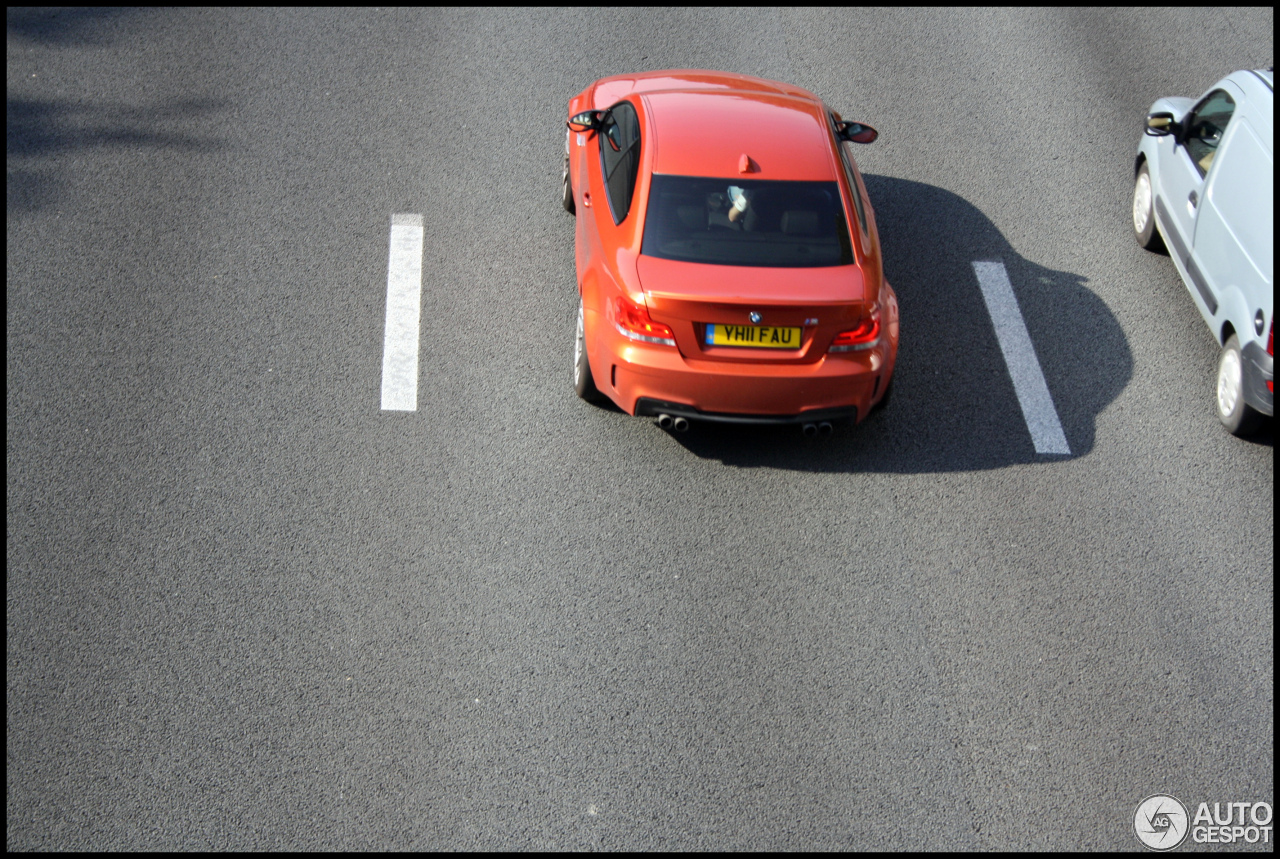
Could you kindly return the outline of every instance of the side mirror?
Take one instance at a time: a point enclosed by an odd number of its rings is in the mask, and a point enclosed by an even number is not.
[[[589,110],[577,114],[567,120],[566,124],[572,131],[579,132],[598,131],[602,124],[605,111],[595,110]]]
[[[872,127],[863,123],[840,121],[836,123],[836,134],[839,139],[861,144],[870,144],[878,138],[878,132]]]
[[[1178,135],[1181,126],[1174,120],[1174,115],[1170,112],[1156,112],[1149,114],[1146,118],[1144,133],[1150,136],[1159,136]]]

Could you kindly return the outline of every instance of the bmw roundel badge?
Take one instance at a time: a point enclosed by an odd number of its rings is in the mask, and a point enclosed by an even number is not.
[[[749,317],[750,321],[754,324],[759,324],[762,320],[762,316],[759,312],[753,311],[749,313]]]

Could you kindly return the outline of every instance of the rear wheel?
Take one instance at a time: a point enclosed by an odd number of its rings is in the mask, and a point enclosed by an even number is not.
[[[1132,207],[1132,219],[1135,238],[1139,246],[1147,250],[1159,252],[1164,250],[1165,246],[1156,224],[1153,209],[1153,190],[1148,166],[1145,162],[1136,175]]]
[[[891,375],[881,397],[875,407],[876,410],[883,409],[889,404],[893,391],[894,377]]]
[[[562,204],[565,210],[571,214],[575,213],[575,206],[572,187],[569,176],[569,154],[570,132],[566,128],[566,139],[562,175]]]
[[[1216,407],[1219,418],[1228,431],[1237,436],[1250,436],[1259,429],[1263,421],[1263,415],[1248,405],[1243,394],[1243,364],[1238,336],[1232,333],[1224,346],[1218,362],[1216,393]]]
[[[573,379],[575,391],[579,397],[589,402],[599,404],[606,398],[600,393],[595,384],[589,362],[585,340],[584,313],[580,300],[577,318],[574,348],[574,360]]]

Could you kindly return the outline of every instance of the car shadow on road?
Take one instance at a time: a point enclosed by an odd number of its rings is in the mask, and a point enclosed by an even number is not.
[[[1049,269],[1021,257],[982,212],[956,194],[928,184],[885,176],[865,176],[881,236],[886,274],[898,293],[901,311],[901,338],[892,402],[857,426],[843,425],[829,438],[806,440],[797,428],[754,428],[701,424],[673,438],[695,455],[742,467],[769,467],[814,471],[912,473],[993,469],[1020,463],[1060,461],[1086,455],[1093,449],[1096,416],[1124,389],[1132,374],[1132,355],[1118,321],[1081,275]],[[1071,451],[1068,456],[1036,454],[971,263],[985,260],[1001,260],[1007,271]]]

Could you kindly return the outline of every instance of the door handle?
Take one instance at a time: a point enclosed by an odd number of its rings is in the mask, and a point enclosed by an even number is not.
[[[591,207],[591,197],[588,192],[584,192],[583,197],[583,204],[587,207]]]
[[[1195,208],[1198,204],[1198,193],[1193,189],[1188,196],[1188,201],[1192,208]]]

